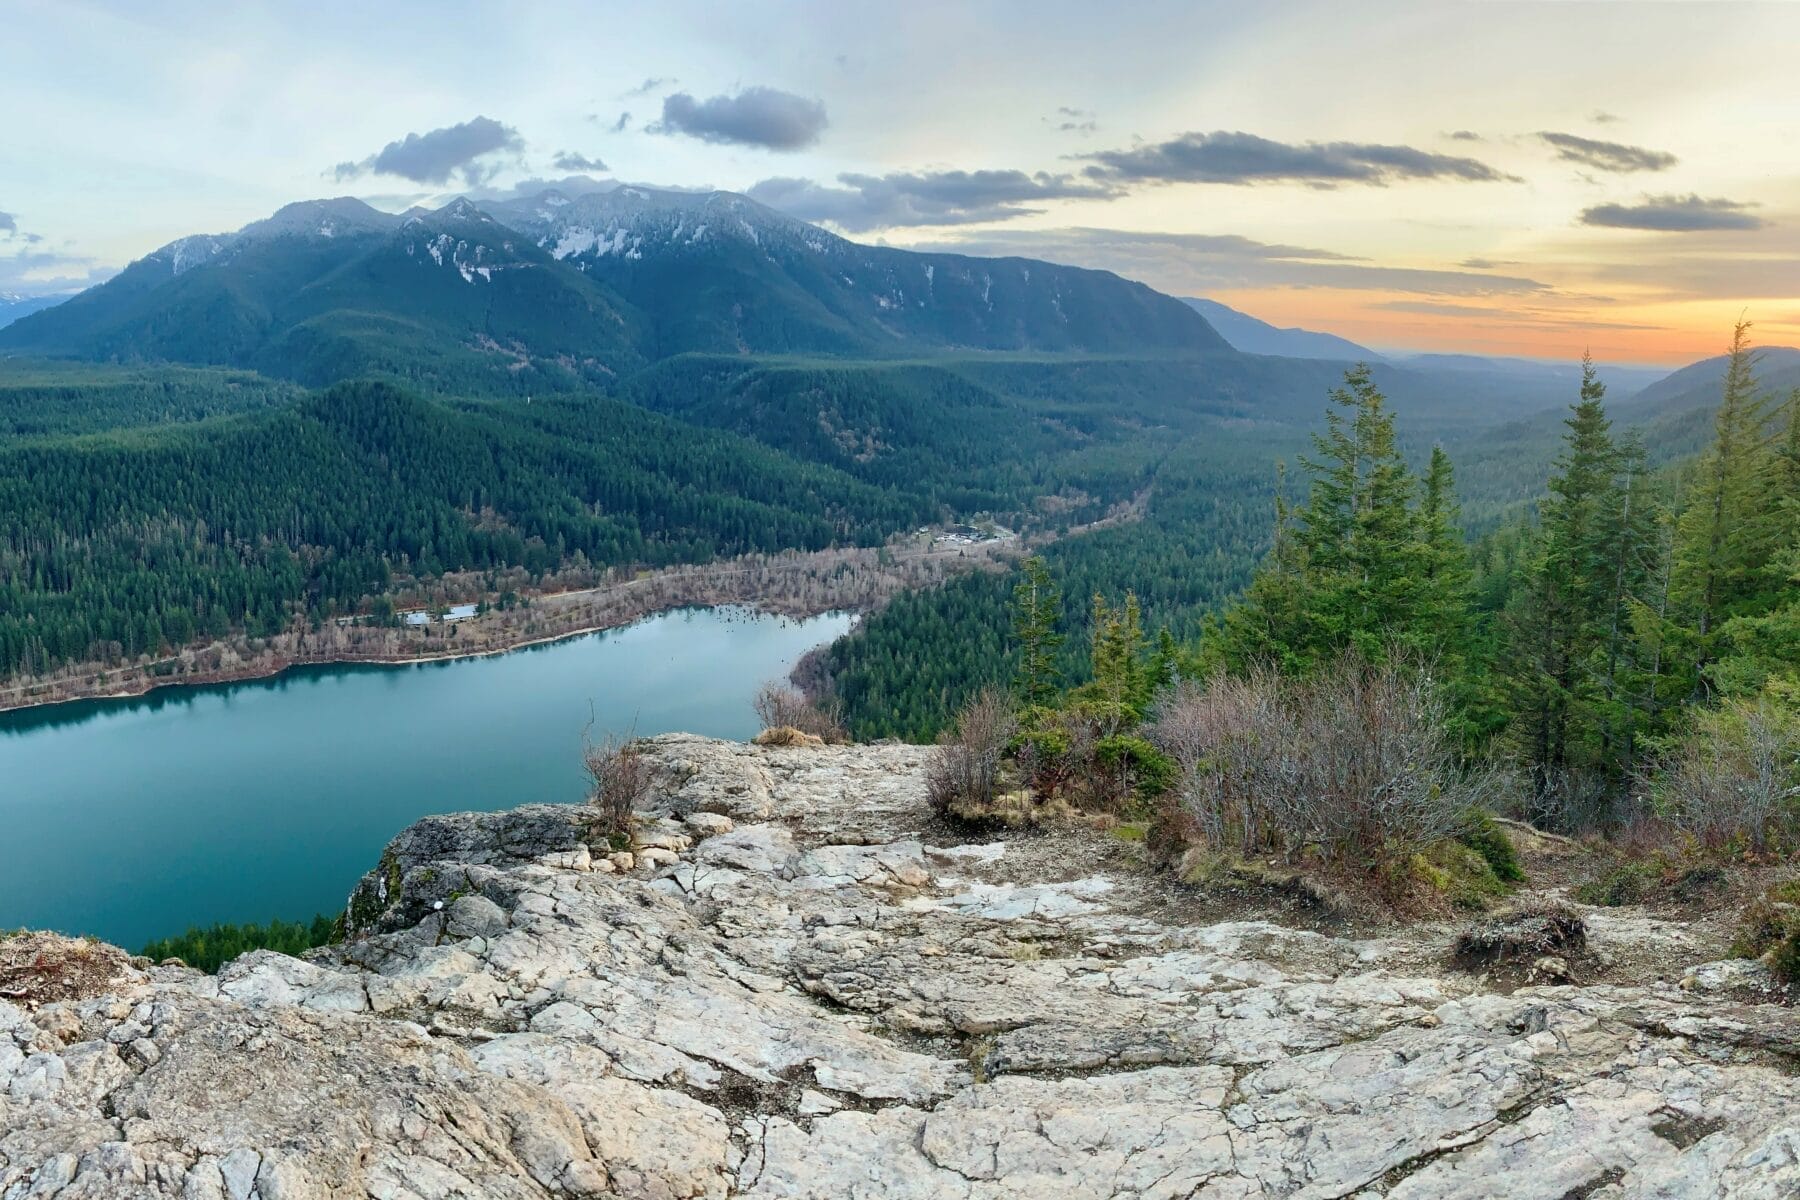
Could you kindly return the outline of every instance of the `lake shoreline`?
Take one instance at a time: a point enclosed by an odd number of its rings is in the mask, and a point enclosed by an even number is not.
[[[584,737],[606,731],[650,736],[680,730],[740,741],[758,730],[752,699],[763,682],[785,676],[806,653],[848,631],[853,618],[841,612],[798,621],[735,606],[666,612],[630,626],[509,652],[397,671],[386,663],[309,665],[274,678],[165,690],[116,702],[42,707],[0,721],[0,820],[21,849],[0,873],[0,928],[51,929],[134,947],[210,924],[247,925],[334,911],[396,832],[433,813],[506,811],[520,805],[580,803],[592,790],[583,761]]]
[[[318,657],[286,658],[246,664],[238,669],[183,676],[175,679],[144,681],[142,685],[108,692],[88,692],[20,702],[0,700],[0,715],[87,702],[125,701],[142,699],[160,691],[229,685],[275,679],[294,670],[315,667],[351,666],[400,667],[488,658],[624,628],[676,612],[691,610],[740,609],[748,614],[804,620],[841,611],[860,618],[859,611],[830,605],[811,610],[790,609],[786,606],[770,607],[755,601],[732,601],[716,604],[676,604],[579,628],[464,650],[369,657],[347,652]]]
[[[484,657],[619,628],[679,609],[736,607],[763,614],[802,620],[833,612],[867,615],[900,591],[928,588],[968,571],[1001,570],[1024,549],[1012,538],[972,546],[921,543],[741,557],[708,564],[670,567],[562,590],[526,593],[520,603],[499,606],[495,597],[474,591],[473,598],[488,604],[478,615],[450,623],[408,627],[328,621],[318,629],[295,628],[264,638],[229,637],[163,658],[110,668],[91,663],[60,677],[0,686],[0,714],[91,700],[136,699],[167,688],[218,685],[270,679],[298,666],[403,665]]]

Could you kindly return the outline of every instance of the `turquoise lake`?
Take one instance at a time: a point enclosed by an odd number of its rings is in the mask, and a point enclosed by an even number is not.
[[[834,614],[798,621],[728,609],[671,612],[628,627],[489,657],[410,665],[305,667],[268,680],[219,686],[163,689],[139,699],[79,702],[0,715],[0,929],[27,927],[98,936],[131,949],[196,924],[294,919],[336,911],[394,833],[426,813],[581,800],[586,789],[579,756],[584,726],[649,734],[677,730],[742,739],[756,730],[750,699],[762,682],[784,677],[803,653],[848,631],[850,616]]]

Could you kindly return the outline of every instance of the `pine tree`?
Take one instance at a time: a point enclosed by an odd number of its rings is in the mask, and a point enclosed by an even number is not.
[[[1640,646],[1633,635],[1632,609],[1653,593],[1661,564],[1660,534],[1665,511],[1651,484],[1645,448],[1637,433],[1631,431],[1617,445],[1614,502],[1603,516],[1602,543],[1606,550],[1610,573],[1604,603],[1604,627],[1594,674],[1598,677],[1600,753],[1601,764],[1616,781],[1631,775],[1637,749],[1647,715],[1637,701],[1644,682]]]
[[[1278,503],[1275,544],[1241,604],[1213,629],[1209,658],[1235,669],[1256,660],[1271,660],[1288,672],[1307,673],[1348,647],[1377,660],[1393,645],[1428,647],[1435,641],[1427,627],[1435,594],[1429,580],[1433,556],[1414,505],[1419,492],[1397,448],[1393,418],[1365,365],[1347,371],[1343,385],[1331,393],[1325,433],[1314,436],[1314,455],[1301,460],[1313,479],[1307,504],[1291,517],[1284,503]],[[1441,465],[1439,523],[1451,528],[1447,458]]]
[[[1059,688],[1059,675],[1056,664],[1057,652],[1064,640],[1058,629],[1062,615],[1061,593],[1041,556],[1032,554],[1021,565],[1021,578],[1013,592],[1013,630],[1020,649],[1020,659],[1014,685],[1020,701],[1027,706],[1047,706],[1055,701]]]
[[[1094,702],[1105,731],[1109,736],[1134,723],[1141,715],[1147,692],[1148,672],[1143,661],[1145,642],[1139,603],[1135,594],[1128,591],[1124,604],[1115,610],[1098,592],[1093,597],[1091,656],[1092,681],[1085,690]]]
[[[1434,446],[1422,488],[1419,512],[1419,539],[1423,547],[1423,577],[1419,610],[1419,631],[1428,640],[1425,645],[1439,657],[1460,657],[1465,649],[1471,576],[1466,542],[1460,527],[1460,507],[1455,497],[1453,465],[1441,446]]]
[[[1580,396],[1566,421],[1565,444],[1541,507],[1535,550],[1506,615],[1510,633],[1505,665],[1510,673],[1511,704],[1539,792],[1556,787],[1577,756],[1572,742],[1592,726],[1593,681],[1590,675],[1593,656],[1601,641],[1601,602],[1608,565],[1605,516],[1612,508],[1618,459],[1604,407],[1605,388],[1585,355]]]
[[[1758,388],[1746,321],[1735,326],[1712,445],[1702,458],[1694,491],[1678,525],[1672,586],[1675,601],[1686,626],[1692,687],[1700,694],[1709,694],[1715,687],[1709,671],[1721,651],[1720,628],[1733,615],[1743,615],[1762,587],[1765,568],[1777,545],[1781,514],[1767,512],[1766,504],[1773,493],[1776,464],[1766,433],[1767,405]]]

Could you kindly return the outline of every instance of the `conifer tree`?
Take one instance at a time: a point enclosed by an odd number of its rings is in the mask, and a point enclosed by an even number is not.
[[[1012,616],[1014,633],[1020,647],[1020,657],[1015,686],[1020,701],[1027,706],[1044,706],[1054,702],[1060,686],[1055,656],[1064,639],[1058,630],[1062,615],[1061,593],[1041,556],[1032,554],[1021,565],[1021,578],[1013,592]]]
[[[1777,467],[1766,432],[1767,405],[1758,388],[1746,321],[1735,326],[1712,443],[1701,461],[1694,490],[1678,524],[1672,585],[1674,598],[1686,626],[1691,685],[1702,696],[1714,690],[1709,668],[1720,654],[1720,627],[1733,615],[1746,615],[1765,582],[1764,572],[1772,554],[1777,551],[1781,514],[1767,512]]]
[[[1592,724],[1593,682],[1589,673],[1601,636],[1602,600],[1607,566],[1605,515],[1613,505],[1617,457],[1604,407],[1605,387],[1585,356],[1580,396],[1566,421],[1565,444],[1541,507],[1535,550],[1506,615],[1511,637],[1506,661],[1516,725],[1539,792],[1558,786],[1574,755],[1572,740]]]
[[[1423,574],[1418,627],[1438,656],[1461,657],[1465,647],[1471,577],[1467,547],[1460,525],[1460,507],[1455,497],[1453,465],[1441,446],[1434,446],[1422,487],[1419,515],[1419,539],[1423,547]]]

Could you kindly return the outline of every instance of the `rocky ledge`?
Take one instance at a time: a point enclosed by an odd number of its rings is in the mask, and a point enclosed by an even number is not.
[[[1342,938],[1256,921],[1204,923],[1163,885],[1071,833],[965,845],[931,833],[916,747],[758,748],[672,735],[650,744],[660,775],[655,811],[630,859],[589,844],[585,809],[546,806],[427,819],[398,837],[350,903],[356,938],[302,961],[259,951],[212,976],[114,958],[69,1000],[0,1002],[0,1197],[344,1198],[527,1197],[1777,1197],[1800,1193],[1800,1025],[1787,1008],[1741,1000],[1748,964],[1700,964],[1670,927],[1665,981],[1498,989],[1449,965],[1447,929]],[[1653,937],[1640,919],[1594,927],[1592,939]]]

